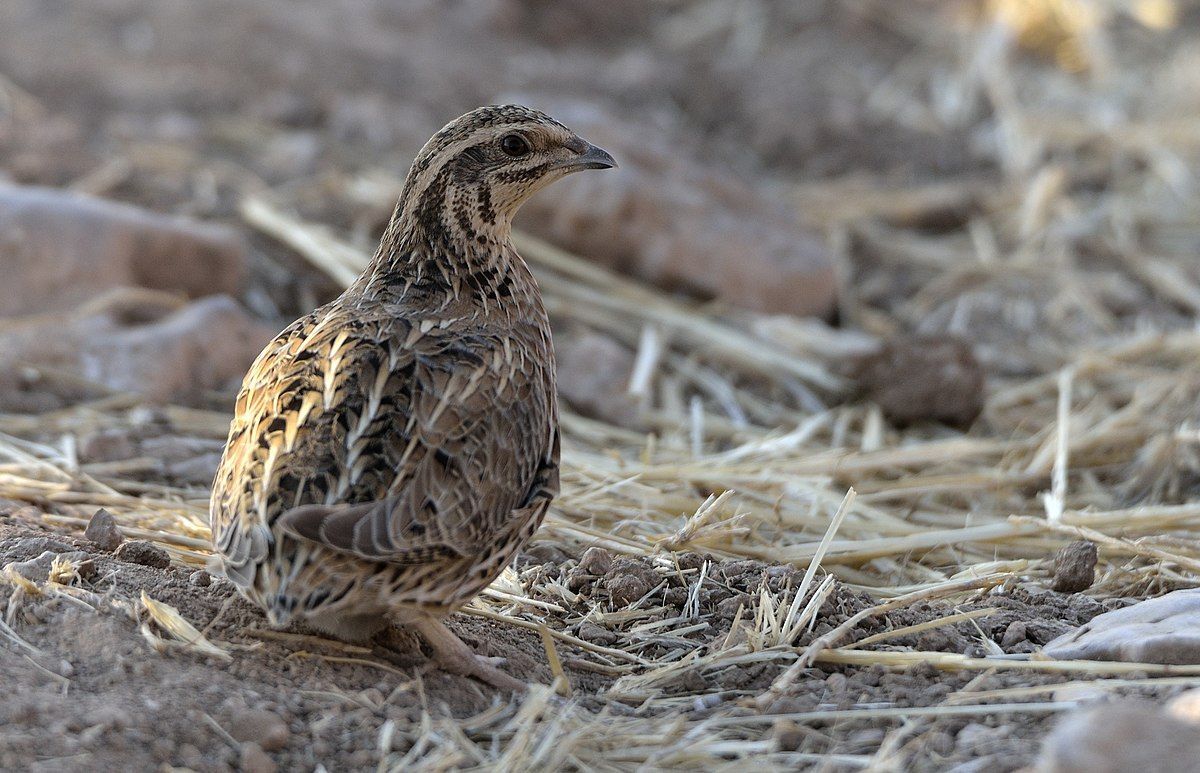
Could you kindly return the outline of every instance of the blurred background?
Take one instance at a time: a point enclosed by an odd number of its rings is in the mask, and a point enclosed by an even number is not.
[[[444,122],[482,103],[520,101],[545,110],[618,157],[620,171],[572,178],[529,204],[517,222],[519,244],[541,279],[554,320],[569,418],[598,442],[632,442],[648,431],[690,454],[739,442],[844,405],[831,445],[880,445],[885,427],[952,428],[1009,437],[1028,422],[1029,401],[1014,394],[989,405],[987,396],[1025,383],[1031,391],[1087,348],[1193,327],[1200,308],[1200,224],[1193,187],[1200,132],[1200,5],[1182,0],[971,0],[897,3],[880,0],[754,0],[387,2],[383,0],[6,0],[0,17],[0,410],[31,417],[83,401],[138,394],[154,402],[228,412],[236,384],[258,349],[287,321],[336,295],[372,252],[413,153]],[[210,447],[190,478],[201,486],[216,455]],[[84,458],[133,451],[86,445]]]

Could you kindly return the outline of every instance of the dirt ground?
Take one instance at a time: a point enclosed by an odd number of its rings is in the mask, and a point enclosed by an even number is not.
[[[752,180],[759,195],[802,207],[806,226],[841,251],[841,325],[813,332],[799,321],[749,317],[723,307],[709,316],[839,375],[859,341],[910,333],[959,336],[977,356],[962,430],[931,422],[892,426],[868,400],[763,369],[740,405],[727,388],[752,382],[679,332],[665,347],[664,381],[683,385],[653,445],[644,426],[611,427],[571,414],[571,491],[489,600],[455,616],[450,625],[472,647],[536,687],[515,697],[431,668],[411,636],[358,649],[295,628],[271,633],[262,614],[200,568],[200,516],[233,400],[230,389],[207,390],[183,407],[134,403],[69,378],[30,379],[36,410],[4,408],[0,481],[18,493],[0,504],[0,566],[79,551],[57,583],[0,577],[0,770],[248,770],[634,769],[1008,771],[1032,765],[1057,715],[1100,693],[1162,698],[1185,687],[1089,682],[1086,697],[1069,675],[1000,668],[1101,613],[1197,581],[1189,507],[1197,499],[1200,461],[1186,436],[1197,425],[1194,323],[1200,308],[1194,212],[1176,198],[1194,139],[1175,155],[1153,146],[1155,118],[1174,128],[1170,95],[1193,126],[1196,4],[1182,4],[1177,29],[1159,33],[1120,17],[1118,54],[1152,63],[1164,77],[1115,66],[1119,108],[1090,93],[1091,80],[1032,51],[1003,63],[1016,85],[990,73],[986,39],[952,33],[992,3],[896,4],[883,0],[786,3],[305,0],[6,0],[0,3],[0,180],[65,188],[231,227],[248,242],[248,280],[236,304],[275,330],[340,290],[291,248],[248,225],[239,205],[265,190],[301,217],[368,251],[388,212],[378,175],[400,176],[419,145],[450,116],[503,97],[552,104],[581,97],[618,117],[612,131],[729,179]],[[993,658],[985,667],[858,665],[819,660],[781,691],[770,692],[794,654],[884,599],[851,588],[951,583],[971,569],[1007,574],[1003,583],[865,618],[838,646],[914,626],[917,630],[863,644],[864,652]],[[1009,516],[1043,519],[1055,456],[1058,370],[1106,346],[1076,371],[1071,468],[1063,473],[1067,509],[1107,535],[1095,587],[1069,595],[1048,589],[1054,551],[1079,535],[1009,524]],[[849,485],[880,521],[848,520],[823,568],[840,577],[808,626],[788,645],[763,643],[770,610],[799,586],[810,552],[787,564],[731,559],[731,545],[774,558],[815,545]],[[139,496],[180,517],[154,526],[182,531],[169,567],[157,546],[109,551],[82,538],[83,503],[111,496],[126,525],[144,515]],[[688,398],[709,412],[705,452],[747,451],[722,470],[746,495],[706,521],[688,515],[727,484],[694,462]],[[142,595],[172,608],[226,654],[200,655],[152,619]],[[607,344],[632,363],[641,319],[604,329]],[[1016,104],[1076,106],[1085,119],[1055,127],[1055,113],[1002,114]],[[777,443],[780,431],[812,430],[774,459],[745,450]],[[684,532],[721,554],[657,549]],[[610,538],[627,549],[587,560],[583,550]],[[560,658],[569,699],[535,686],[552,684]],[[1143,506],[1168,513],[1150,525],[1122,509]],[[531,216],[517,224],[545,237],[553,231]],[[973,527],[1011,530],[977,541]],[[1151,116],[1109,132],[1106,122]],[[621,561],[611,575],[586,565]],[[1145,329],[1162,349],[1133,337]]]
[[[33,652],[6,646],[0,655],[10,695],[0,710],[0,769],[50,771],[184,768],[199,771],[261,770],[257,743],[282,770],[367,770],[413,752],[412,737],[398,732],[382,747],[383,727],[419,728],[432,717],[455,717],[470,735],[485,738],[515,701],[474,681],[432,670],[412,640],[403,637],[359,651],[293,628],[273,637],[261,612],[235,595],[227,583],[183,566],[160,568],[120,560],[82,538],[35,528],[27,510],[0,516],[0,564],[34,558],[44,552],[85,551],[95,567],[74,584],[90,592],[85,602],[59,594],[17,596],[11,587],[0,597],[0,611]],[[826,770],[859,769],[837,765],[838,755],[871,755],[885,743],[905,745],[915,770],[1008,771],[1032,762],[1048,722],[1044,712],[990,713],[942,718],[931,716],[774,722],[770,716],[806,712],[951,707],[962,694],[1017,686],[1054,685],[1065,678],[1018,673],[946,673],[922,664],[904,671],[834,666],[811,668],[785,693],[759,713],[765,762],[773,754],[826,755]],[[1020,587],[955,606],[958,613],[989,607],[997,611],[975,620],[890,640],[888,646],[979,656],[985,639],[1009,652],[1026,652],[1107,609],[1087,596]],[[701,593],[696,632],[688,635],[698,648],[727,637],[737,608],[760,588],[796,583],[800,574],[792,568],[738,560],[715,563]],[[769,664],[708,672],[688,668],[660,687],[666,696],[686,697],[690,719],[763,693],[783,668]],[[536,683],[552,680],[542,639],[533,632],[459,613],[451,625],[478,653],[505,658],[504,669]],[[233,655],[227,661],[180,651],[154,652],[140,630],[147,615],[134,601],[144,592],[174,608]],[[605,696],[614,679],[594,672],[591,653],[559,644],[558,651],[579,706],[596,717],[637,715],[640,701]],[[801,647],[873,602],[861,594],[840,590],[828,599]],[[937,602],[867,620],[853,638],[945,617],[947,610]],[[655,594],[650,611],[660,618],[677,615],[688,594],[686,569]],[[569,575],[577,560],[544,561],[538,543],[517,562],[522,571]],[[580,606],[596,603],[611,608],[601,581],[581,589]],[[684,553],[681,568],[702,557]]]

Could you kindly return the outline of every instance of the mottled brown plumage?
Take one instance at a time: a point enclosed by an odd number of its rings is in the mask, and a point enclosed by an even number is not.
[[[537,529],[558,488],[559,445],[553,355],[548,322],[535,281],[509,241],[510,220],[522,202],[537,189],[575,170],[615,166],[611,158],[544,114],[519,106],[492,106],[469,112],[435,134],[414,160],[396,210],[369,268],[339,298],[294,322],[262,352],[245,378],[214,487],[210,512],[217,567],[278,626],[296,617],[339,637],[362,639],[384,628],[390,619],[417,628],[444,666],[511,688],[515,680],[476,658],[439,620],[487,587]]]

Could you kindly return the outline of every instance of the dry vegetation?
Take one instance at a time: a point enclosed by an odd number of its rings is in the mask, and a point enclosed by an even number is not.
[[[584,597],[536,560],[509,571],[464,613],[536,632],[554,683],[466,720],[428,709],[417,724],[379,723],[380,770],[444,769],[453,766],[537,769],[723,768],[750,756],[764,768],[901,769],[925,754],[915,742],[945,717],[1042,715],[1077,706],[1064,684],[1119,690],[1200,683],[1200,668],[1057,661],[1006,653],[977,627],[977,653],[920,650],[913,635],[943,627],[971,627],[996,612],[995,599],[1048,581],[1052,554],[1070,539],[1090,539],[1101,550],[1092,599],[1141,598],[1199,584],[1200,454],[1200,267],[1194,170],[1200,157],[1200,101],[1194,80],[1200,49],[1175,28],[1196,9],[1167,2],[1100,3],[996,0],[943,26],[907,32],[924,40],[871,94],[870,108],[922,130],[969,126],[996,166],[945,181],[908,183],[865,175],[807,182],[796,189],[796,207],[825,230],[846,268],[841,326],[695,304],[632,281],[524,234],[517,245],[534,269],[554,317],[607,333],[638,352],[631,384],[651,432],[635,431],[565,412],[564,491],[538,538],[538,549],[578,558],[588,546],[647,560],[662,584],[634,603],[615,609]],[[45,524],[77,530],[99,506],[111,510],[128,536],[152,539],[184,565],[202,567],[206,556],[206,490],[147,479],[153,459],[80,465],[71,437],[154,417],[180,436],[218,442],[227,430],[226,413],[187,407],[142,408],[134,395],[112,394],[44,415],[0,415],[0,497],[37,504]],[[880,341],[903,331],[958,334],[973,343],[990,376],[982,416],[968,431],[933,425],[890,427],[877,406],[854,399],[851,364]],[[282,187],[247,185],[239,202],[244,224],[288,247],[339,284],[350,281],[368,258],[372,233],[396,192],[395,173],[378,170]],[[811,666],[904,669],[920,662],[962,677],[954,691],[922,706],[835,705],[796,712],[782,703]],[[145,637],[170,658],[201,652],[222,661],[247,655],[152,599],[88,592],[65,565],[41,588],[15,578],[0,639],[21,648],[20,600],[44,594],[94,606],[123,605],[146,620]],[[744,559],[794,565],[787,583],[759,586],[719,637],[698,598],[729,562]],[[819,723],[832,738],[851,720],[888,720],[889,733],[871,752],[816,752],[779,740],[791,723]],[[719,675],[730,667],[765,666],[758,681],[740,689],[679,689],[685,674]],[[298,214],[317,194],[360,216],[368,227],[346,230]],[[908,625],[860,625],[915,606],[930,612]],[[581,670],[607,677],[585,700],[571,678]],[[1164,39],[1189,41],[1155,57],[1142,55]],[[662,605],[658,591],[684,587],[679,606]],[[0,94],[18,104],[23,94],[9,83]],[[898,3],[887,24],[908,24]],[[1020,674],[1022,681],[988,681],[1005,671]],[[583,638],[583,624],[608,632]]]

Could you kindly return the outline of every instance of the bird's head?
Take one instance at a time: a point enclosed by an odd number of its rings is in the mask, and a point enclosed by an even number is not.
[[[430,240],[446,239],[482,243],[507,240],[512,218],[526,198],[548,184],[575,171],[616,167],[613,157],[540,111],[517,105],[497,105],[478,108],[454,120],[435,134],[418,153],[409,172],[393,226],[422,233]]]

